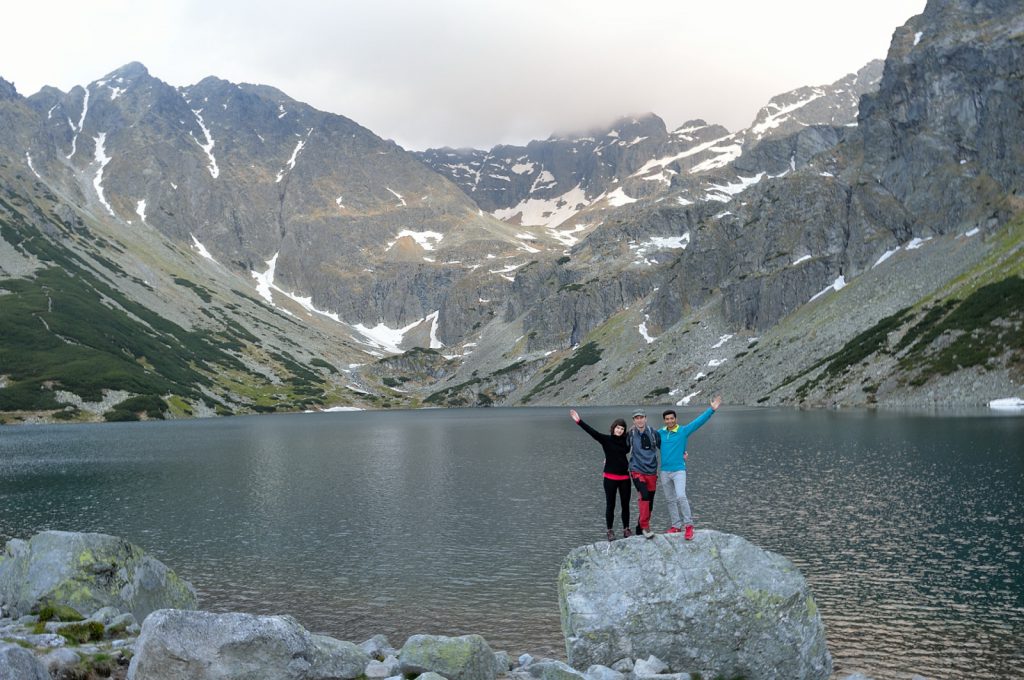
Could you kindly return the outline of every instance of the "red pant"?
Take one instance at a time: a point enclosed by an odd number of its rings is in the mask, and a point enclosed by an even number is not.
[[[653,500],[656,490],[657,478],[657,474],[645,474],[631,470],[630,474],[634,485],[637,489],[639,493],[638,501],[639,515],[639,527],[642,529],[649,529],[651,513],[653,505]]]

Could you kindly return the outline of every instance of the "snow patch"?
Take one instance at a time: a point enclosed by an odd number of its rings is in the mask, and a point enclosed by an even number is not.
[[[923,35],[923,32],[919,31],[915,33],[913,45],[916,46],[918,45]]]
[[[795,260],[792,264],[793,266],[797,265],[805,261],[812,259],[812,255],[804,255]]]
[[[723,146],[710,148],[710,151],[717,152],[717,156],[706,160],[694,166],[689,172],[693,174],[723,167],[738,158],[742,155],[742,144],[730,144]]]
[[[841,275],[835,279],[834,282],[818,293],[811,297],[809,301],[812,301],[824,295],[830,291],[838,291],[846,286],[845,276]]]
[[[436,245],[443,239],[444,234],[430,231],[416,232],[406,229],[399,232],[393,241],[388,243],[385,252],[389,251],[395,244],[400,239],[404,237],[411,237],[422,249],[430,251],[435,249]]]
[[[579,184],[572,189],[558,197],[547,199],[527,198],[514,207],[496,210],[490,214],[500,220],[508,220],[519,214],[521,226],[543,226],[549,228],[553,228],[572,217],[583,207],[588,205],[585,192]]]
[[[656,339],[656,338],[649,335],[646,323],[649,318],[649,315],[645,314],[644,321],[639,324],[639,332],[646,342],[649,344],[653,343]]]
[[[763,122],[753,126],[750,131],[759,137],[769,130],[779,126],[785,119],[787,115],[817,99],[823,97],[824,93],[820,91],[816,91],[810,98],[783,107],[773,104],[769,104],[767,108],[772,107],[778,109],[767,116]]]
[[[912,250],[920,248],[925,242],[932,240],[932,237],[928,237],[923,239],[916,237],[905,246],[906,250]]]
[[[397,198],[399,199],[400,203],[399,207],[403,207],[408,206],[403,196],[388,187],[385,188]]]
[[[42,179],[41,175],[37,171],[34,166],[30,153],[26,151],[25,155],[27,162],[28,166],[33,173],[37,178]]]
[[[619,207],[633,203],[638,200],[627,195],[622,187],[620,187],[605,197],[608,203],[614,207]]]
[[[1024,399],[1013,397],[993,400],[988,402],[988,407],[993,410],[1014,411],[1024,411]]]
[[[251,276],[257,281],[257,293],[268,302],[273,304],[273,299],[271,289],[273,286],[276,263],[279,255],[278,251],[270,260],[266,261],[267,268],[262,274],[255,271],[250,271]]]
[[[137,202],[136,212],[144,223],[146,219],[146,201],[147,200],[143,199]]]
[[[69,159],[75,155],[77,146],[77,139],[78,135],[82,130],[88,109],[90,93],[88,87],[86,87],[83,102],[83,107],[79,121],[76,127],[69,118],[68,122],[74,134],[72,142],[72,151],[65,157]]]
[[[193,242],[192,248],[196,250],[199,255],[215,263],[217,262],[205,246],[196,238],[194,234],[190,234]],[[275,259],[276,261],[276,254]]]
[[[402,342],[406,333],[426,321],[431,321],[430,342],[430,347],[435,350],[444,346],[438,339],[436,334],[439,314],[439,310],[402,328],[394,329],[387,326],[382,322],[371,328],[367,327],[362,324],[357,324],[352,327],[372,344],[380,348],[397,354],[403,351],[398,347]]]
[[[896,249],[889,250],[884,253],[879,258],[872,266],[872,268],[877,267],[899,251],[899,247],[895,248]]]
[[[727,334],[720,336],[719,342],[712,346],[712,349],[716,349],[721,347],[729,340],[734,336],[731,334]]]
[[[294,169],[299,153],[301,152],[309,138],[314,128],[308,128],[305,139],[300,139],[298,142],[285,166],[277,174],[275,181],[275,183],[281,182],[285,175],[287,173]]]
[[[738,176],[738,182],[723,185],[715,184],[707,190],[706,199],[723,202],[727,202],[734,196],[742,192],[746,189],[757,184],[767,175],[764,171],[752,177],[746,177]]]
[[[677,237],[653,237],[642,243],[630,243],[629,248],[635,251],[635,255],[638,261],[645,258],[652,252],[663,250],[686,249],[691,241],[690,232],[687,232],[682,235]]]
[[[95,144],[95,161],[100,164],[93,181],[94,187],[101,203],[105,206],[107,210],[112,216],[116,216],[110,205],[105,198],[102,183],[103,172],[106,165],[110,162],[111,158],[106,156],[104,148],[106,133],[101,133],[94,138]]]
[[[205,144],[196,139],[191,132],[189,133],[206,154],[209,161],[209,170],[211,177],[216,178],[219,176],[219,169],[213,151],[215,143],[209,130],[205,125],[201,115],[202,109],[192,110],[201,129],[204,135],[206,142]]]
[[[697,396],[702,391],[698,390],[684,397],[677,402],[676,401],[676,405],[684,406],[689,404],[693,397]]]

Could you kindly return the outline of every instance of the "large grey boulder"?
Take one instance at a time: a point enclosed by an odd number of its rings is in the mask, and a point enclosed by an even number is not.
[[[430,671],[437,673],[451,680],[493,680],[496,676],[496,667],[494,653],[484,639],[478,635],[467,635],[455,637],[428,635],[413,635],[406,642],[399,654],[400,668],[403,674],[421,674]]]
[[[354,644],[310,633],[290,616],[259,616],[241,613],[216,614],[202,611],[160,610],[151,614],[144,622],[128,672],[128,680],[344,680],[362,676],[369,659],[368,655]]]
[[[72,607],[86,616],[109,605],[131,613],[140,621],[157,608],[195,608],[196,596],[193,587],[160,562],[124,539],[103,534],[48,531],[36,535],[27,541],[16,539],[9,541],[0,557],[0,603],[16,616],[26,614],[43,604],[60,604]]]
[[[594,544],[577,548],[566,557],[559,578],[559,597],[568,661],[576,669],[594,664],[610,665],[623,657],[644,658],[651,654],[666,662],[672,672],[699,673],[706,677],[782,678],[827,679],[833,670],[823,624],[805,579],[789,560],[762,549],[737,536],[711,531],[698,531],[693,541],[684,541],[681,534]]]
[[[29,651],[17,645],[0,642],[0,680],[50,680],[50,675],[45,666]]]

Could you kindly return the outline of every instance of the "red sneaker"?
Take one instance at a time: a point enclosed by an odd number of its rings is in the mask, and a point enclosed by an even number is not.
[[[680,529],[674,526],[673,526],[668,529],[666,533],[669,534],[681,533]]]
[[[685,540],[692,540],[694,536],[694,529],[693,525],[685,525],[685,531],[684,536]]]

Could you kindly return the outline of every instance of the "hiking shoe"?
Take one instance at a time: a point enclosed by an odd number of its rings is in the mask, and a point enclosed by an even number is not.
[[[681,529],[678,528],[674,526],[673,526],[668,529],[666,533],[669,534],[681,533]]]
[[[615,535],[612,529],[608,528],[610,529],[607,529],[607,540],[610,542],[614,540],[615,540]]]
[[[633,533],[628,527],[624,527],[623,532],[623,538],[627,538],[632,537]]]
[[[650,539],[654,537],[655,533],[649,528],[645,528],[641,531],[643,531],[643,535],[646,539]]]
[[[693,525],[686,525],[685,529],[684,538],[688,541],[693,539],[694,535],[694,529]]]

